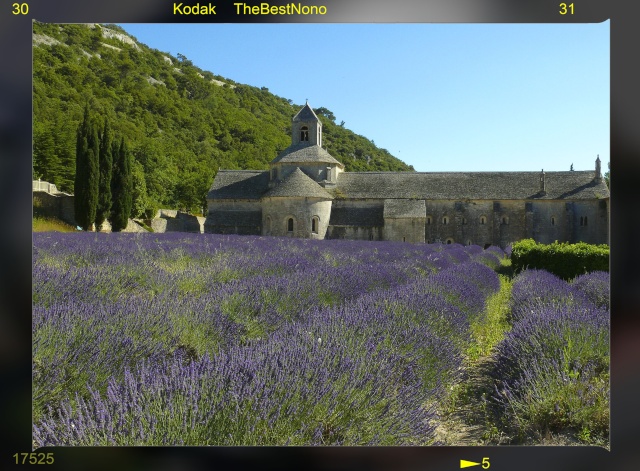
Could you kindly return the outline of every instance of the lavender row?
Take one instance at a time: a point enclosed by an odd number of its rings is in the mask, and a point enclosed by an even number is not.
[[[496,348],[491,375],[495,379],[496,389],[492,399],[504,421],[504,426],[522,433],[572,429],[586,436],[596,436],[605,439],[608,435],[609,399],[609,316],[608,273],[592,273],[576,278],[573,283],[568,283],[543,270],[527,270],[517,276],[513,283],[512,300],[513,328]]]
[[[63,391],[43,401],[44,419],[34,427],[34,439],[40,444],[155,443],[244,444],[255,443],[424,443],[432,439],[435,416],[427,404],[433,404],[441,394],[445,383],[452,380],[460,361],[459,344],[465,340],[469,316],[477,315],[484,303],[477,301],[497,287],[497,276],[486,267],[472,263],[452,264],[472,257],[463,248],[453,246],[450,251],[434,251],[423,258],[423,274],[441,269],[425,282],[415,264],[400,262],[383,275],[379,267],[364,264],[364,276],[349,278],[348,272],[317,270],[315,280],[324,282],[335,299],[320,303],[316,293],[305,298],[304,291],[312,288],[313,283],[295,285],[296,277],[267,276],[227,283],[208,298],[176,297],[162,289],[151,299],[135,294],[101,308],[63,296],[64,302],[50,303],[34,311],[34,382],[41,385],[39,392],[63,388],[71,396],[60,401]],[[199,366],[198,387],[182,382],[183,369]],[[282,375],[268,389],[269,371]],[[232,380],[245,370],[251,373],[240,382]],[[184,411],[197,422],[186,426]],[[90,387],[81,388],[79,381],[86,381]],[[287,303],[305,300],[286,309]],[[75,385],[64,382],[75,377]],[[128,315],[137,320],[129,324]]]

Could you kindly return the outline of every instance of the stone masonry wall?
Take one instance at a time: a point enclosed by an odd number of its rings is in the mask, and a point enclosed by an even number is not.
[[[275,197],[263,199],[262,220],[262,234],[266,235],[320,239],[324,239],[330,219],[332,201],[315,198],[288,198]],[[313,217],[317,218],[317,233],[312,233],[312,221]],[[288,218],[294,218],[293,231],[288,231]]]
[[[400,241],[414,243],[425,243],[425,218],[385,218],[383,230],[383,239],[391,241]]]

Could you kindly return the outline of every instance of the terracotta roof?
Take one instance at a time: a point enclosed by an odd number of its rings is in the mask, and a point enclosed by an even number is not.
[[[323,189],[320,185],[305,174],[297,167],[292,173],[287,176],[284,180],[266,192],[263,197],[310,197],[328,199],[333,199],[333,197]]]
[[[280,153],[271,163],[291,163],[305,163],[320,162],[324,163],[337,164],[340,168],[344,168],[344,165],[334,158],[325,150],[319,146],[306,142],[298,144],[292,145]]]

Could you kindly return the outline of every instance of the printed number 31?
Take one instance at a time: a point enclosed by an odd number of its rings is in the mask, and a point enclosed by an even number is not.
[[[568,13],[572,15],[573,13],[574,15],[574,4],[572,3],[568,5],[566,3],[562,3],[559,5],[560,9],[559,13],[562,15],[566,15]]]

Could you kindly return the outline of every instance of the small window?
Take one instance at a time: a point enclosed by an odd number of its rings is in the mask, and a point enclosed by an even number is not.
[[[552,216],[551,219],[551,225],[554,226],[555,226],[555,221],[556,223],[555,217]]]
[[[289,232],[293,232],[294,228],[294,222],[293,218],[288,218],[287,223],[287,231]]]
[[[432,221],[432,220],[431,216],[427,216],[426,219],[426,223],[427,225],[431,225]]]
[[[449,219],[448,216],[444,216],[442,219],[442,223],[443,225],[447,225],[449,223]]]
[[[466,244],[468,246],[472,245],[472,241],[470,240],[468,240]]]
[[[453,243],[453,239],[449,238],[447,239],[446,240],[446,244],[451,244]]]
[[[462,221],[462,225],[466,225],[467,223],[467,219],[464,217],[463,216],[461,223]]]
[[[403,237],[403,242],[406,242],[406,237]]]
[[[301,143],[303,141],[308,141],[309,139],[309,135],[308,128],[307,126],[302,126],[304,127],[301,127],[300,139]]]
[[[509,220],[508,217],[504,216],[503,218],[502,216],[502,223],[503,225],[507,225],[509,224]]]
[[[585,215],[584,220],[584,226],[587,226],[587,218]]]
[[[485,216],[481,216],[480,219],[480,223],[481,225],[485,225],[486,223],[486,218]]]
[[[268,216],[267,215],[266,222],[266,230],[267,234],[270,234],[271,232],[271,218]]]
[[[316,216],[314,216],[311,221],[312,231],[312,233],[318,234],[318,228],[319,218]]]

